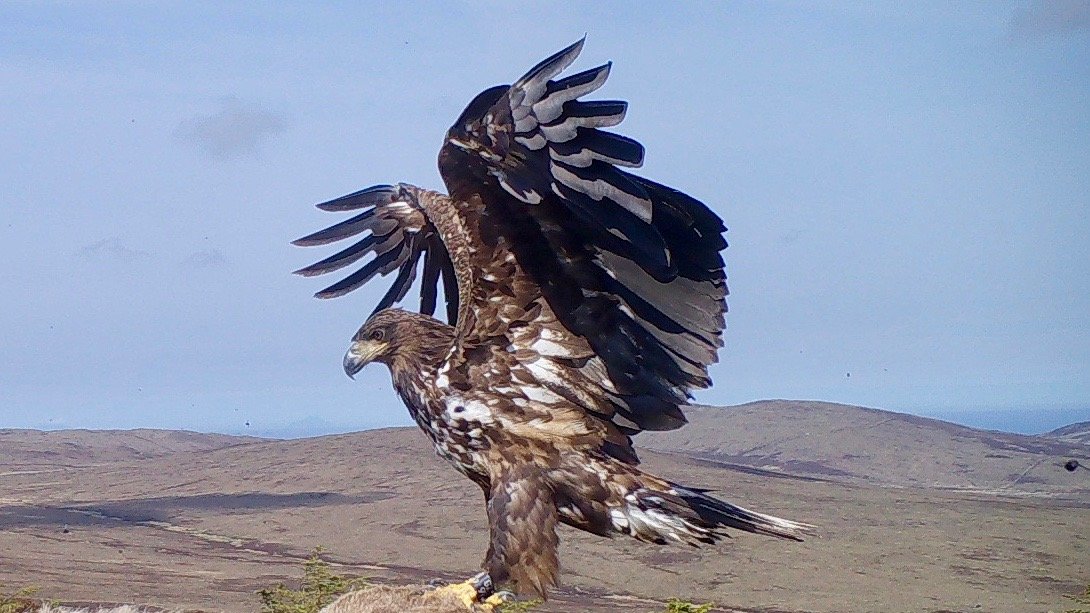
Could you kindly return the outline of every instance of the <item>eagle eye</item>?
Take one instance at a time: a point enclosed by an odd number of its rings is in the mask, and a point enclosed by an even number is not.
[[[369,340],[374,341],[382,341],[385,337],[385,333],[383,329],[379,328],[371,331],[368,336]]]

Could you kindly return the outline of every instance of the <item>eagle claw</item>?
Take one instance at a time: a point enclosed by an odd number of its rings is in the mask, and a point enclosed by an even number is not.
[[[506,590],[496,592],[485,599],[482,605],[486,607],[498,607],[516,600],[515,594]]]
[[[504,596],[496,594],[491,578],[485,571],[465,581],[436,588],[436,591],[446,591],[459,599],[470,611],[483,611],[487,613],[494,611],[496,605],[506,601]]]

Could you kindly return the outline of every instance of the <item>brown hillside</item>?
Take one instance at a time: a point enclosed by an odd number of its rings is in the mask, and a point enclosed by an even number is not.
[[[1079,422],[1058,428],[1045,434],[1044,436],[1059,439],[1066,442],[1086,445],[1090,445],[1090,421]]]
[[[474,572],[486,547],[487,531],[480,490],[436,458],[422,435],[414,429],[392,429],[300,440],[251,442],[197,453],[184,453],[41,473],[9,472],[0,476],[0,585],[40,585],[43,595],[69,602],[126,602],[187,609],[252,612],[260,606],[253,591],[299,575],[301,562],[317,544],[325,546],[338,571],[398,583],[419,583],[434,577],[461,578]],[[738,504],[818,525],[817,536],[801,544],[742,534],[718,547],[700,550],[597,538],[567,529],[562,530],[563,590],[541,612],[661,612],[663,599],[675,596],[716,603],[732,611],[793,612],[984,610],[998,612],[1061,610],[1065,594],[1082,590],[1090,547],[1083,532],[1090,523],[1090,501],[839,483],[780,475],[773,477],[646,451],[646,466],[673,480],[716,489]]]
[[[680,430],[640,434],[636,442],[644,448],[671,453],[681,453],[712,461],[765,470],[848,482],[892,486],[956,488],[985,491],[1076,496],[1090,495],[1090,480],[1061,469],[1070,457],[1090,458],[1090,446],[1043,436],[1030,436],[974,429],[947,422],[899,413],[831,403],[775,400],[758,402],[732,407],[694,407],[686,411],[690,424]]]

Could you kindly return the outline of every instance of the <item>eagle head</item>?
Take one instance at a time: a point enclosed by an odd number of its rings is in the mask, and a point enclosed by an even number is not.
[[[372,361],[385,364],[393,369],[399,366],[414,367],[432,366],[445,356],[453,342],[453,328],[429,316],[396,308],[387,308],[374,313],[360,328],[353,337],[350,346],[343,359],[343,366],[347,376],[352,377]],[[403,363],[408,361],[420,362],[414,365]]]
[[[391,339],[393,330],[381,322],[371,318],[362,326],[353,337],[352,342],[343,359],[343,366],[346,374],[351,378],[368,364],[375,361],[388,363],[388,359],[392,351]]]

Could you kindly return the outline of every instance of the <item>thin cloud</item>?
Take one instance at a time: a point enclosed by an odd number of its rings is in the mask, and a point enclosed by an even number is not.
[[[783,244],[794,244],[798,242],[803,236],[803,231],[799,229],[795,229],[788,232],[781,234],[779,238]]]
[[[92,262],[118,261],[127,263],[145,261],[153,257],[149,252],[128,247],[115,237],[100,240],[83,246],[73,252],[74,256],[79,259]]]
[[[195,252],[188,256],[184,262],[187,266],[200,269],[217,268],[225,266],[227,262],[226,256],[219,249],[209,249]]]
[[[1032,3],[1015,12],[1010,21],[1007,38],[1012,43],[1037,41],[1048,38],[1090,31],[1090,0],[1034,0]]]
[[[286,129],[287,123],[284,117],[256,105],[246,104],[235,98],[227,98],[222,103],[222,108],[216,112],[209,115],[200,115],[181,122],[175,130],[175,135],[182,140],[194,144],[216,159],[227,159],[256,154],[263,144]]]

